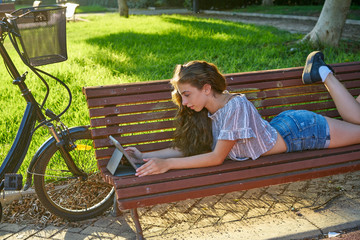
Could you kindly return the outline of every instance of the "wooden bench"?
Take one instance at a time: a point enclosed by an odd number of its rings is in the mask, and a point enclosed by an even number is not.
[[[173,132],[173,118],[177,109],[170,99],[171,87],[168,80],[106,86],[86,87],[83,90],[87,100],[91,121],[91,130],[98,161],[98,166],[105,181],[113,185],[116,189],[116,203],[119,210],[130,209],[140,238],[142,233],[136,209],[141,207],[243,190],[271,185],[304,180],[360,170],[360,144],[336,149],[316,150],[268,156],[242,162],[227,160],[220,166],[196,169],[172,170],[167,173],[139,178],[134,176],[118,177],[113,177],[105,167],[114,149],[107,136],[112,135],[124,145],[135,145],[142,151],[150,151],[168,147],[171,141]],[[323,84],[303,85],[301,79],[302,67],[293,68],[230,74],[226,75],[229,92],[243,92],[258,109],[261,115],[267,120],[271,120],[276,114],[289,109],[305,109],[318,112],[329,117],[340,117],[331,98]],[[333,64],[337,76],[355,97],[360,94],[360,62]]]
[[[1,3],[0,6],[0,21],[4,16],[5,18],[5,13],[10,13],[14,11],[15,11],[15,4],[13,3]]]

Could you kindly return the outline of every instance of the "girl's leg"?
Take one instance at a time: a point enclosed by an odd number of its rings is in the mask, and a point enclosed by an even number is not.
[[[329,148],[333,148],[346,146],[360,143],[360,125],[355,124],[343,121],[336,119],[325,117],[329,125],[330,135],[331,138]]]
[[[348,91],[338,80],[333,74],[333,70],[324,61],[324,54],[318,51],[314,51],[309,54],[306,60],[302,76],[303,84],[308,84],[323,81],[334,101],[338,111],[341,116],[345,121],[356,124],[360,124],[360,95],[356,100]]]
[[[356,124],[360,124],[360,95],[356,100],[337,78],[330,72],[326,78],[324,83],[334,101],[338,111],[341,116],[345,121]]]

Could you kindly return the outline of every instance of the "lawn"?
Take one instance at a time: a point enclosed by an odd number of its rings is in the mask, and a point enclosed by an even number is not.
[[[83,86],[103,85],[154,80],[171,78],[175,65],[197,59],[215,63],[223,73],[228,73],[290,67],[303,65],[307,54],[315,49],[308,45],[297,45],[294,41],[301,39],[302,35],[292,34],[269,27],[250,25],[211,19],[200,19],[195,17],[175,15],[149,16],[132,16],[128,19],[120,18],[118,14],[109,13],[102,15],[90,15],[80,22],[71,22],[67,24],[67,31],[68,61],[42,67],[40,68],[58,77],[68,84],[73,94],[72,106],[62,119],[69,126],[85,125],[89,124],[88,112],[85,100],[81,90]],[[18,128],[26,104],[21,96],[17,87],[11,84],[12,80],[4,67],[0,67],[0,106],[0,158],[4,159],[11,146],[13,140]],[[359,43],[343,43],[337,48],[326,48],[324,52],[328,63],[334,63],[348,61],[359,61]],[[49,80],[51,91],[46,107],[58,113],[67,105],[67,98],[65,90],[53,80]],[[43,129],[39,129],[35,134],[34,140],[31,144],[28,156],[20,171],[24,174],[32,155],[45,139],[50,136]],[[41,102],[45,88],[33,74],[29,73],[26,81],[36,98]],[[10,42],[6,39],[5,44],[21,73],[29,70],[20,61],[12,49]]]

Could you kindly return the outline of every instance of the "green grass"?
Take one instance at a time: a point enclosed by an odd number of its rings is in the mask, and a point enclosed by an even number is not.
[[[296,15],[303,16],[314,16],[318,17],[320,14],[323,6],[321,5],[287,6],[286,5],[282,6],[268,6],[254,5],[252,6],[247,6],[246,8],[240,9],[236,9],[233,11],[238,12],[249,12],[253,13],[274,14]],[[350,11],[348,15],[348,19],[360,20],[360,6],[356,6],[354,5],[350,7]]]
[[[107,12],[109,11],[108,8],[101,6],[97,5],[85,6],[81,6],[80,4],[80,6],[76,8],[76,13],[85,13],[102,12]]]
[[[295,41],[303,37],[298,34],[292,34],[269,27],[242,24],[210,19],[200,19],[195,17],[174,15],[150,16],[132,16],[126,19],[110,13],[102,15],[91,15],[86,17],[87,21],[68,23],[67,30],[68,60],[64,62],[46,66],[40,68],[66,81],[73,93],[73,102],[69,111],[61,119],[69,126],[86,125],[90,123],[85,98],[82,93],[82,87],[154,80],[171,78],[175,65],[197,59],[215,63],[223,73],[229,73],[301,66],[304,64],[307,54],[315,49],[308,45],[295,45]],[[3,65],[0,69],[0,162],[4,159],[9,150],[18,128],[26,104],[16,86],[11,85],[12,81]],[[343,43],[337,48],[326,48],[324,52],[328,63],[351,61],[358,61],[360,57],[360,43]],[[59,85],[50,79],[51,94],[46,106],[58,113],[67,105],[66,91]],[[35,135],[25,162],[21,169],[21,174],[25,172],[31,157],[44,140],[50,136],[41,128]],[[26,81],[36,98],[41,101],[44,94],[44,86],[30,72]],[[10,53],[21,74],[27,70],[12,49]],[[12,48],[7,38],[4,44],[8,50]]]

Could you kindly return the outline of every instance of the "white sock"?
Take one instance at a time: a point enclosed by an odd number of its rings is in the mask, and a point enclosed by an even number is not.
[[[325,80],[328,75],[328,74],[332,72],[327,66],[321,66],[319,69],[319,73],[323,83],[324,81],[325,83]]]

